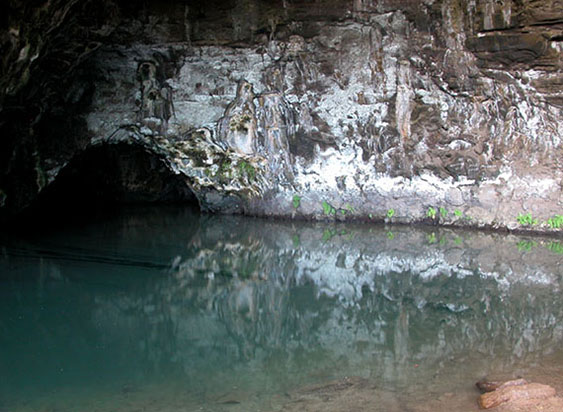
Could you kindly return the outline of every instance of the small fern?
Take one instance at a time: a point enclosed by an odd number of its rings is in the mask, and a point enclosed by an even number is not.
[[[536,225],[538,224],[538,220],[533,218],[530,212],[528,212],[528,213],[524,215],[520,214],[518,215],[517,219],[516,219],[519,224],[524,225]]]

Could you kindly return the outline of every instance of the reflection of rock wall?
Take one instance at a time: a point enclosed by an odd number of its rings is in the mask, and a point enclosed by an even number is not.
[[[428,244],[428,232],[397,231],[391,241],[384,232],[370,233],[360,230],[339,234],[323,244],[323,226],[299,231],[299,245],[295,244],[291,229],[272,224],[260,234],[250,233],[237,242],[238,235],[225,242],[218,253],[201,253],[179,265],[175,276],[181,279],[197,278],[195,268],[213,268],[203,301],[207,300],[210,285],[224,284],[224,276],[242,276],[249,262],[259,269],[254,274],[219,287],[213,300],[233,336],[242,343],[242,351],[270,350],[281,347],[292,358],[291,348],[300,343],[312,351],[318,346],[329,352],[332,360],[344,357],[359,370],[363,370],[366,352],[375,363],[388,362],[382,380],[406,380],[413,363],[422,362],[435,372],[444,360],[478,352],[485,359],[494,359],[500,369],[522,358],[534,357],[558,347],[563,331],[556,318],[563,316],[563,310],[557,298],[561,280],[556,269],[559,257],[548,251],[534,257],[519,255],[518,248],[511,241],[483,235],[467,239],[463,246]],[[245,245],[254,244],[254,251],[247,255],[235,253],[241,261],[228,260],[223,267],[219,262]],[[457,239],[455,232],[445,232],[439,238],[451,243]],[[270,248],[269,241],[282,248],[276,253]],[[269,280],[258,279],[264,273],[269,274]],[[225,298],[224,286],[230,290]],[[473,250],[468,244],[480,245]]]
[[[328,239],[326,225],[313,225],[298,229],[290,225],[257,221],[255,226],[244,219],[219,218],[206,219],[184,253],[175,258],[168,277],[153,284],[150,289],[158,293],[140,294],[135,301],[128,296],[113,300],[98,299],[101,328],[105,330],[103,316],[122,318],[139,317],[149,330],[144,346],[151,363],[174,359],[190,377],[212,364],[257,374],[278,358],[291,374],[339,365],[349,373],[370,375],[391,386],[412,379],[412,363],[424,363],[425,371],[420,376],[421,382],[437,373],[447,373],[458,359],[473,359],[485,374],[493,364],[499,371],[523,361],[529,362],[559,348],[563,337],[563,309],[559,297],[561,279],[558,271],[559,255],[538,247],[534,252],[519,252],[516,238],[446,231],[432,232],[397,229],[391,234],[382,230],[368,230],[358,227],[328,227],[334,234]]]
[[[10,313],[29,313],[28,322],[42,325],[30,334],[22,327],[19,335],[28,333],[23,370],[34,370],[34,357],[27,358],[28,351],[53,354],[45,365],[36,366],[36,371],[51,370],[71,353],[74,359],[92,360],[103,365],[116,380],[175,373],[197,385],[204,379],[251,379],[267,385],[294,385],[314,374],[362,375],[388,386],[445,381],[441,375],[454,373],[459,363],[472,363],[466,379],[479,378],[491,370],[502,371],[531,363],[560,348],[563,338],[563,307],[560,297],[561,288],[560,255],[543,247],[546,240],[538,237],[523,245],[523,238],[446,230],[424,231],[401,227],[391,229],[347,225],[278,223],[264,220],[221,216],[194,216],[182,209],[170,211],[150,209],[124,215],[50,240],[47,248],[37,244],[16,244],[14,255],[19,259],[29,247],[32,260],[42,255],[32,299],[17,297],[5,302],[7,319],[18,319]],[[0,261],[0,273],[10,273],[17,265],[9,243]],[[60,299],[76,302],[80,310],[60,315]],[[3,347],[22,345],[17,334],[1,336]],[[43,343],[62,340],[63,350]],[[22,273],[13,272],[14,279],[34,275]],[[413,376],[413,364],[421,365]]]

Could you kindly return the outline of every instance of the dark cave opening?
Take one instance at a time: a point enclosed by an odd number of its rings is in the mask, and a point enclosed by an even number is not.
[[[106,144],[90,148],[73,158],[60,172],[56,178],[38,197],[32,206],[24,212],[25,221],[35,223],[55,219],[59,221],[88,218],[98,215],[117,212],[125,207],[155,205],[181,205],[199,213],[199,204],[185,177],[173,173],[157,155],[149,152],[144,147],[123,143],[117,144]]]

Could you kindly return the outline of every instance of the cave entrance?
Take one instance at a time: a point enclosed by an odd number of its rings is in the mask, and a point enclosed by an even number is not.
[[[123,143],[107,144],[93,147],[76,156],[59,174],[53,183],[43,191],[29,212],[35,217],[43,218],[47,215],[66,218],[79,217],[100,213],[105,213],[121,209],[127,206],[166,204],[181,204],[199,213],[198,201],[188,184],[185,176],[175,175],[160,158],[142,147]]]

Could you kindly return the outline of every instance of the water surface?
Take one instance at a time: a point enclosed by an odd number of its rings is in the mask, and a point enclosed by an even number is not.
[[[62,229],[45,230],[35,234],[4,236],[0,242],[0,411],[250,411],[345,410],[343,406],[383,411],[476,410],[474,382],[484,377],[561,376],[563,361],[562,249],[559,240],[446,230],[325,223],[290,223],[238,217],[199,216],[180,208],[133,209]],[[551,385],[563,385],[552,378]]]

